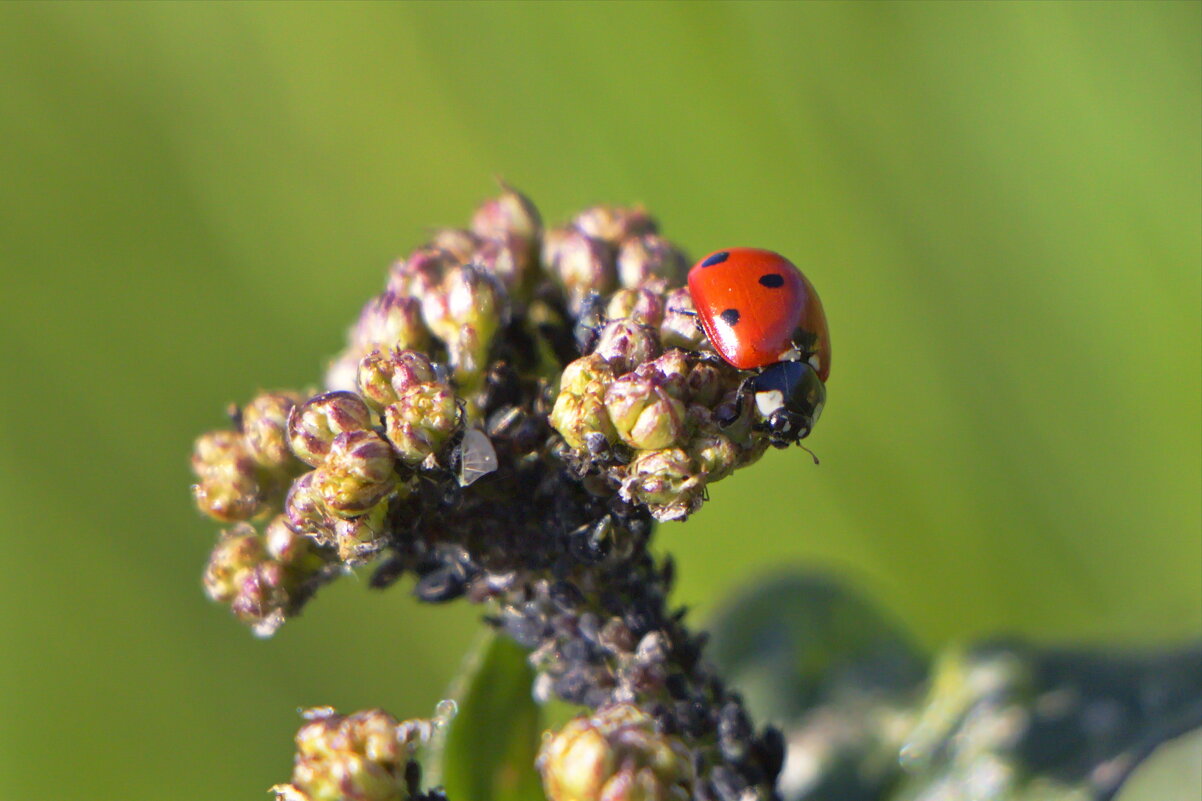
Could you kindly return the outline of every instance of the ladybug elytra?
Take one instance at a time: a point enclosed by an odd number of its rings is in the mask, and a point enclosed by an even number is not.
[[[807,436],[820,413],[825,399],[825,382],[830,372],[830,342],[826,318],[820,300],[810,281],[788,259],[772,251],[749,248],[733,248],[713,252],[695,265],[688,274],[688,287],[700,324],[714,348],[723,359],[738,369],[759,371],[744,385],[753,395],[765,428],[772,436],[774,444],[784,445]]]

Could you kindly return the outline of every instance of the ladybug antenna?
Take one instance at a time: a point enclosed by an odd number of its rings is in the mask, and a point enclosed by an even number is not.
[[[820,463],[819,457],[810,449],[802,444],[798,443],[798,446],[803,450],[807,452],[812,458],[815,465],[819,465]]]

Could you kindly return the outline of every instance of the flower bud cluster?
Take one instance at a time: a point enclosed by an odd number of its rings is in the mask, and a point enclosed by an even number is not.
[[[298,732],[295,739],[297,749],[291,783],[274,786],[271,790],[279,801],[446,801],[441,791],[421,793],[421,768],[415,757],[417,749],[442,722],[421,720],[400,722],[381,710],[366,710],[343,717],[330,708],[315,708],[303,713],[308,721]]]
[[[538,761],[548,801],[688,801],[693,797],[694,773],[691,753],[680,738],[657,730],[655,719],[632,704],[614,704],[589,715],[578,717],[558,732],[545,734]]]
[[[387,587],[409,574],[419,600],[435,603],[461,598],[491,605],[490,622],[530,649],[539,677],[535,692],[606,710],[549,742],[542,762],[549,792],[559,798],[592,798],[571,779],[585,743],[605,741],[611,771],[595,790],[607,799],[692,797],[704,801],[771,799],[781,760],[780,735],[752,729],[737,695],[727,690],[701,657],[702,640],[685,630],[682,611],[668,611],[671,564],[657,565],[648,552],[653,520],[682,519],[702,505],[708,485],[758,458],[767,446],[752,401],[739,390],[746,376],[716,357],[699,328],[684,284],[687,260],[642,209],[599,206],[584,210],[567,225],[544,232],[534,204],[509,187],[478,208],[467,229],[444,229],[391,268],[385,290],[366,304],[318,395],[263,395],[235,416],[235,428],[200,437],[193,458],[200,510],[222,521],[246,521],[220,540],[205,580],[209,593],[264,635],[295,614],[318,586],[347,568],[376,561],[372,587]],[[286,799],[417,797],[402,755],[364,756],[367,739],[353,718],[316,718],[306,734],[293,783],[277,791]]]
[[[593,352],[566,366],[550,420],[572,452],[567,458],[584,470],[600,471],[626,501],[646,506],[658,521],[683,518],[699,508],[706,495],[706,486],[730,474],[736,468],[756,461],[768,444],[754,429],[753,406],[739,393],[740,372],[717,360],[675,348],[660,353],[661,341],[655,329],[633,316],[606,324]]]
[[[287,423],[291,410],[300,400],[294,393],[266,393],[257,397],[243,409],[234,408],[230,413],[237,429],[210,432],[196,440],[192,458],[192,467],[199,480],[193,489],[197,505],[208,515],[222,522],[245,521],[270,512],[278,503],[291,478],[304,468],[288,448]]]
[[[591,295],[607,295],[619,288],[628,289],[647,288],[661,293],[668,287],[683,285],[688,265],[686,255],[657,232],[657,224],[643,209],[608,206],[597,206],[581,211],[567,226],[549,231],[542,243],[542,258],[552,278],[563,290],[569,311],[575,316],[580,315]]]
[[[293,613],[316,588],[329,579],[335,563],[334,555],[291,529],[282,516],[276,516],[261,535],[250,524],[242,523],[223,533],[211,556],[204,575],[204,587],[212,600],[229,604],[234,614],[261,636],[269,636]]]

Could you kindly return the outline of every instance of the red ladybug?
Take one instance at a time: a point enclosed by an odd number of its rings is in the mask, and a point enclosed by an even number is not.
[[[719,356],[736,368],[759,371],[747,382],[761,416],[763,427],[772,434],[774,444],[783,445],[806,437],[820,413],[825,397],[824,383],[830,372],[830,343],[826,317],[816,291],[799,269],[783,256],[764,249],[734,248],[713,252],[691,268],[688,277],[689,291],[702,327]]]

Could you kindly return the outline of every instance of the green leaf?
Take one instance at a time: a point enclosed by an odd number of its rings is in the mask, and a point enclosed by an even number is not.
[[[1202,796],[1202,730],[1196,730],[1163,744],[1150,754],[1136,769],[1124,785],[1116,801],[1195,801]]]
[[[540,780],[534,766],[543,728],[541,711],[530,694],[535,675],[526,660],[526,652],[507,638],[490,633],[473,652],[455,685],[453,695],[458,705],[458,713],[449,726],[441,748],[436,748],[428,766],[431,784],[441,783],[450,798],[456,801],[545,801]]]

